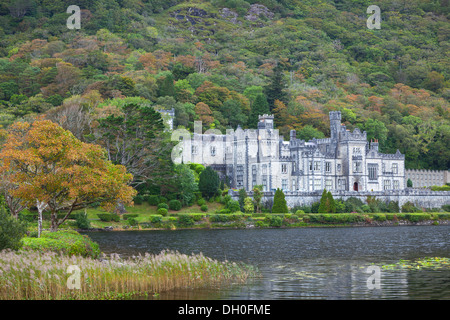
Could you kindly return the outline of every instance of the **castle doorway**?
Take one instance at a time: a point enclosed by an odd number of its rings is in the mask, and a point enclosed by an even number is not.
[[[355,182],[353,186],[353,191],[358,191],[358,182]]]

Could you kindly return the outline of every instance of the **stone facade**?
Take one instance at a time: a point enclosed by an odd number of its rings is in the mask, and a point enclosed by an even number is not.
[[[367,203],[367,197],[371,196],[388,203],[392,201],[398,202],[400,209],[405,203],[409,202],[413,203],[416,207],[423,208],[440,208],[444,205],[450,205],[450,191],[439,191],[421,190],[409,188],[404,190],[380,191],[377,192],[365,191],[358,192],[354,191],[331,191],[334,199],[346,200],[351,197],[355,197],[361,200],[362,202]],[[321,191],[316,191],[314,192],[285,192],[285,197],[288,207],[291,208],[299,206],[309,206],[316,202],[319,202],[321,198]],[[274,192],[265,192],[261,202],[264,204],[270,204],[273,200]],[[239,196],[238,191],[229,190],[231,191],[229,193],[234,200],[238,200]],[[249,192],[248,196],[253,197],[253,192]]]
[[[444,170],[419,170],[414,169],[410,170],[405,170],[405,176],[406,182],[409,178],[413,183],[413,188],[419,188],[435,186],[442,186],[450,182],[450,171]]]
[[[278,135],[278,130],[274,128],[274,117],[270,115],[263,115],[259,117],[258,129],[254,130],[238,128],[234,131],[229,129],[225,135],[218,130],[209,130],[204,133],[197,129],[190,139],[183,139],[183,163],[198,163],[215,168],[232,188],[244,188],[250,192],[255,185],[262,185],[265,192],[271,192],[279,188],[286,192],[310,192],[327,190],[332,191],[370,191],[377,192],[381,191],[402,190],[406,188],[405,182],[404,155],[398,151],[394,154],[379,153],[377,141],[368,142],[366,132],[361,132],[358,128],[351,132],[341,122],[341,113],[337,111],[329,113],[331,134],[330,138],[307,141],[297,139],[295,130],[291,131],[289,141]]]

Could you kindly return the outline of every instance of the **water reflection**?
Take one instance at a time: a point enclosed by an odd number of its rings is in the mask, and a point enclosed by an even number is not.
[[[107,233],[89,233],[90,237],[99,243],[103,252],[108,253],[116,252],[128,256],[146,252],[158,253],[165,249],[175,250],[188,254],[201,252],[206,256],[220,260],[242,261],[257,266],[263,277],[245,285],[233,286],[224,289],[180,290],[161,294],[150,299],[341,299],[450,299],[450,270],[399,270],[381,270],[380,289],[369,289],[367,285],[368,274],[367,267],[373,264],[378,265],[394,263],[401,259],[413,259],[431,256],[450,257],[449,238],[450,226],[421,226],[416,227],[338,228],[273,229],[256,230],[202,230],[150,231]]]

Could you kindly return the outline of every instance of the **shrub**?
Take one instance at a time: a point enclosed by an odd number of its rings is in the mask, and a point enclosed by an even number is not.
[[[162,222],[162,216],[160,215],[151,215],[150,218],[150,222],[153,224],[157,224]]]
[[[376,221],[386,221],[386,215],[384,214],[379,213],[381,214],[375,214],[373,215],[373,219]]]
[[[200,198],[199,200],[198,198],[197,204],[200,206],[204,205],[205,203],[206,205],[206,200],[202,198]]]
[[[306,213],[302,210],[296,210],[295,214],[297,215],[301,215]]]
[[[281,189],[277,189],[274,196],[274,200],[272,208],[272,213],[288,213],[288,208],[286,203],[285,196],[282,190]]]
[[[234,200],[230,200],[226,205],[226,209],[228,209],[231,213],[235,212],[240,211],[240,205],[238,201]]]
[[[160,196],[159,199],[159,203],[167,203],[167,201],[168,201],[166,197]]]
[[[173,199],[175,200],[170,200],[169,203],[169,208],[172,210],[178,211],[181,210],[181,202],[178,200],[177,200]]]
[[[169,209],[169,208],[168,204],[164,203],[159,203],[157,207],[157,209],[159,209],[163,208],[167,210]]]
[[[182,214],[178,216],[178,222],[179,226],[185,227],[189,227],[194,225],[194,221],[192,217],[190,215],[186,214]]]
[[[101,221],[108,222],[112,221],[112,218],[111,214],[107,213],[103,213],[101,214],[97,214],[98,217]]]
[[[201,207],[201,209],[203,212],[207,212],[208,210],[208,206],[205,204],[204,203]]]
[[[408,201],[409,202],[407,202],[401,207],[402,211],[402,212],[406,212],[411,213],[419,211],[419,209],[414,206],[414,204]]]
[[[437,215],[438,219],[443,220],[450,220],[450,213],[437,213]]]
[[[20,249],[21,245],[21,239],[26,233],[26,227],[25,223],[16,219],[6,212],[5,208],[0,208],[0,251],[4,249],[10,249],[15,250]]]
[[[131,218],[135,218],[139,216],[138,214],[123,214],[122,217],[123,220],[127,220]]]
[[[158,195],[149,195],[147,201],[149,205],[153,206],[157,206],[159,204],[160,200]]]
[[[165,208],[159,208],[157,211],[158,214],[162,216],[166,216],[168,214],[168,210]]]
[[[85,212],[81,212],[77,214],[76,222],[77,228],[86,230],[91,228],[90,221],[87,216],[87,213]]]
[[[138,205],[142,205],[142,204],[144,200],[142,195],[136,195],[133,200],[134,202],[134,204]]]
[[[94,242],[86,235],[82,235],[75,231],[71,230],[67,230],[63,231],[59,231],[55,232],[43,233],[41,238],[34,238],[26,237],[22,239],[24,249],[28,249],[40,251],[51,251],[60,252],[67,255],[77,255],[87,257],[97,258],[101,254],[98,244]]]
[[[227,194],[228,195],[223,196],[222,201],[221,203],[225,205],[227,205],[227,203],[231,200],[231,196]]]
[[[134,226],[138,225],[138,221],[134,218],[131,217],[127,219],[127,221],[130,226]]]

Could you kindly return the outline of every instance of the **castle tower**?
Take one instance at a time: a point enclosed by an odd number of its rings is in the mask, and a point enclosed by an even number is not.
[[[341,127],[341,112],[339,111],[332,111],[330,112],[329,113],[330,124],[331,138],[332,140],[337,141],[339,136],[339,131]]]
[[[259,120],[258,125],[258,129],[273,129],[274,127],[274,116],[272,115],[263,114],[265,115],[260,115],[258,116]]]

